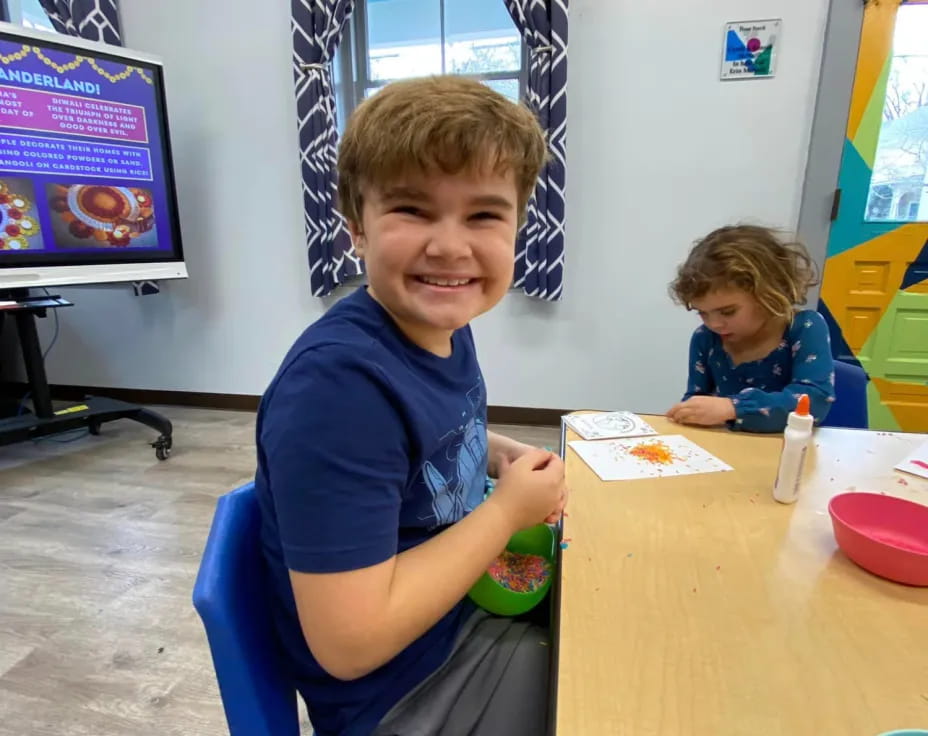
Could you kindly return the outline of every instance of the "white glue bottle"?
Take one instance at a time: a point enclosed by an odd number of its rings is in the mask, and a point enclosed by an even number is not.
[[[780,503],[789,504],[797,500],[806,456],[813,429],[814,420],[809,411],[810,404],[808,394],[799,395],[796,411],[789,413],[777,477],[773,492],[774,499]]]

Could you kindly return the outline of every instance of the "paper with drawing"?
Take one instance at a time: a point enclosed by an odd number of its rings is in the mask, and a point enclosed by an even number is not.
[[[626,437],[637,437],[657,434],[656,430],[636,414],[628,411],[616,411],[612,412],[566,415],[563,420],[578,434],[585,440],[608,439]]]
[[[670,435],[654,438],[618,439],[605,442],[575,441],[568,443],[603,481],[631,480],[659,477],[730,471],[731,467],[681,435]]]

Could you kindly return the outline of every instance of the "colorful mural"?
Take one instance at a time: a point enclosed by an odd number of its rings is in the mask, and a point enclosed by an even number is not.
[[[928,0],[870,2],[866,7],[839,182],[840,207],[830,232],[819,308],[830,324],[835,357],[862,365],[871,379],[868,390],[870,426],[874,429],[928,432]]]

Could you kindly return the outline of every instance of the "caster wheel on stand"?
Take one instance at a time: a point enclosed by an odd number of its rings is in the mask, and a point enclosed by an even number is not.
[[[157,459],[161,461],[167,460],[170,455],[173,443],[172,442],[172,438],[169,436],[162,435],[151,445],[155,450]]]

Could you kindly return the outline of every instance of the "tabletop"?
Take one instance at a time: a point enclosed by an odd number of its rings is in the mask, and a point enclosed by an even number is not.
[[[571,497],[563,533],[568,546],[562,551],[557,670],[557,735],[562,736],[628,736],[873,735],[899,727],[928,727],[928,588],[907,587],[875,577],[853,564],[837,549],[826,507],[831,497],[846,490],[873,491],[903,497],[928,505],[928,482],[893,470],[893,466],[928,438],[923,435],[818,428],[808,454],[799,501],[789,506],[775,502],[772,495],[782,437],[682,427],[658,417],[645,417],[662,434],[682,434],[735,468],[732,472],[603,483],[569,447],[564,451]],[[568,429],[565,440],[580,439]]]

